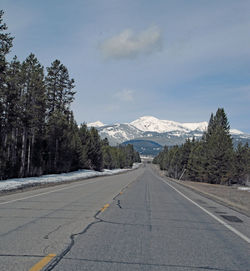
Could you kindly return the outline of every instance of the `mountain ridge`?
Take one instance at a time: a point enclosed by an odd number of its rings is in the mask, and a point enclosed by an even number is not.
[[[198,139],[201,138],[204,132],[207,128],[208,123],[204,121],[205,122],[183,123],[167,120],[161,120],[156,118],[152,116],[143,116],[129,123],[118,123],[109,125],[99,126],[101,125],[96,126],[101,138],[108,138],[110,145],[117,145],[130,140],[150,140],[155,142],[163,146],[166,145],[168,146],[177,145],[184,143],[186,139],[194,137]],[[250,142],[250,135],[236,129],[231,129],[230,132],[235,143],[242,141],[243,143]],[[92,123],[87,125],[89,127],[94,124]],[[97,124],[101,124],[98,121]]]
[[[206,122],[188,123],[184,123],[168,120],[161,120],[152,116],[144,116],[131,122],[130,124],[134,126],[140,130],[146,132],[156,132],[161,133],[175,131],[186,131],[184,132],[195,130],[200,130],[205,131],[207,127],[208,123]]]

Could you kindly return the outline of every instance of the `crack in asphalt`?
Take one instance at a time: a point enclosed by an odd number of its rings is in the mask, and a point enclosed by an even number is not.
[[[63,226],[61,225],[60,224],[57,228],[51,231],[42,238],[47,239],[49,239],[49,235],[50,235],[58,230]]]
[[[86,226],[81,232],[73,234],[70,235],[70,242],[69,244],[62,253],[54,258],[44,270],[44,271],[48,271],[53,270],[56,266],[64,257],[71,249],[74,245],[75,243],[75,239],[77,236],[85,234],[90,228],[91,226],[105,221],[98,217],[97,217],[101,212],[101,210],[100,210],[92,217],[96,220]],[[114,200],[119,194],[112,199]]]
[[[3,237],[8,235],[13,232],[18,231],[26,226],[33,224],[34,224],[38,221],[42,219],[49,219],[50,217],[50,216],[59,211],[64,210],[64,208],[68,207],[75,203],[79,201],[79,199],[76,200],[58,208],[54,209],[52,209],[52,211],[47,213],[47,214],[37,217],[36,217],[32,219],[28,222],[21,225],[2,234],[0,234],[0,237]]]
[[[75,243],[75,239],[77,236],[85,234],[93,225],[95,225],[99,223],[103,223],[107,222],[105,221],[98,217],[98,216],[101,212],[101,210],[100,210],[92,217],[96,220],[86,226],[81,232],[73,234],[70,235],[70,242],[69,244],[60,255],[56,256],[48,265],[44,270],[44,271],[48,271],[53,270],[56,266],[64,257],[71,249],[74,245]],[[131,182],[122,189],[113,199],[113,201],[116,201],[116,198],[121,195],[121,191],[122,192],[132,183],[138,181],[139,177],[137,179]],[[122,208],[120,205],[120,200],[117,200],[117,205],[120,207],[118,208]]]
[[[87,226],[84,230],[78,233],[74,234],[73,233],[70,237],[70,242],[69,244],[63,252],[52,260],[48,266],[43,270],[48,271],[53,270],[53,269],[61,260],[71,249],[74,245],[75,243],[75,239],[78,235],[82,235],[86,233],[89,229],[92,226],[103,221],[96,216],[101,212],[99,210],[94,216],[94,218],[97,220],[87,225]]]
[[[122,207],[120,201],[121,200],[118,200],[116,205],[121,209],[122,209]]]

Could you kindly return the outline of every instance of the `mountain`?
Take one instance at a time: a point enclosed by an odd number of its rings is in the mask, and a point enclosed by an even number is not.
[[[108,125],[101,127],[97,128],[101,137],[102,138],[103,138],[107,137],[109,141],[110,145],[115,145],[123,143],[125,141],[131,140],[132,139],[139,138],[143,136],[143,132],[138,129],[132,125],[130,124],[115,124],[113,125]]]
[[[115,145],[120,144],[127,141],[134,140],[147,140],[156,142],[162,146],[166,145],[169,146],[178,145],[184,143],[187,138],[201,138],[203,134],[207,127],[208,123],[207,122],[187,123],[181,123],[173,121],[167,120],[160,120],[154,117],[150,116],[145,116],[140,118],[129,123],[119,124],[110,125],[96,126],[102,139],[103,138],[107,137],[111,145]],[[250,135],[244,133],[240,131],[235,129],[231,129],[230,132],[232,136],[235,145],[236,144],[241,141],[243,143],[250,142]]]
[[[144,116],[130,123],[132,125],[142,131],[147,132],[152,132],[163,133],[175,131],[183,132],[187,132],[196,130],[205,131],[207,127],[208,123],[207,122],[191,123],[181,123],[173,121],[165,120],[160,120],[154,117],[150,116]]]
[[[165,120],[160,120],[154,117],[150,116],[145,116],[129,123],[119,124],[99,126],[95,126],[98,130],[101,137],[103,138],[107,137],[111,145],[115,145],[131,140],[136,139],[149,140],[154,141],[161,145],[169,145],[180,144],[184,142],[186,138],[194,137],[200,137],[206,129],[207,125],[207,122],[189,123],[181,123],[173,121]],[[87,125],[90,126],[90,124]]]
[[[87,126],[89,127],[93,127],[97,128],[98,127],[102,127],[106,125],[100,121],[95,121],[97,122],[88,123]]]

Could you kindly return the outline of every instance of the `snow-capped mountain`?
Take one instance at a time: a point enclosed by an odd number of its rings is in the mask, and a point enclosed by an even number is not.
[[[236,129],[230,129],[231,136],[232,135],[243,135],[245,134],[241,131]]]
[[[184,143],[187,138],[200,138],[203,134],[207,128],[208,122],[187,123],[183,123],[167,120],[161,120],[151,116],[144,116],[129,123],[109,125],[104,125],[99,121],[95,123],[88,124],[88,126],[93,126],[97,128],[102,139],[103,138],[107,137],[111,145],[116,145],[128,141],[137,139],[144,140],[148,140],[153,141],[163,146],[165,145],[172,146],[170,145],[180,144]],[[250,144],[250,135],[244,133],[235,129],[230,130],[235,143],[241,141],[244,143],[248,141]]]
[[[202,132],[206,130],[208,124],[207,122],[191,123],[181,123],[173,121],[165,120],[160,120],[154,117],[150,116],[144,116],[130,123],[132,125],[142,131],[147,132],[152,132],[163,133],[175,131],[186,132],[188,132],[196,130],[202,131]]]
[[[130,124],[116,124],[112,125],[108,125],[101,127],[97,128],[102,139],[103,138],[108,138],[110,144],[112,145],[116,145],[132,139],[139,138],[143,136],[143,132],[132,125]]]
[[[93,127],[97,128],[98,127],[102,127],[106,125],[100,121],[95,121],[97,122],[87,123],[88,128],[89,127]]]

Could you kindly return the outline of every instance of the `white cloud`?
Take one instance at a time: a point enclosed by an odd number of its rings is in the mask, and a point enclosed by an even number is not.
[[[134,91],[129,89],[125,89],[116,93],[115,94],[114,96],[120,100],[126,102],[132,102],[134,99],[133,94],[134,96]]]
[[[162,35],[159,27],[153,26],[139,33],[135,34],[132,29],[127,29],[121,32],[121,33],[106,40],[101,44],[100,48],[104,57],[107,59],[111,58],[111,59],[134,58],[140,54],[148,54],[152,53],[156,51],[160,51],[162,47]]]

